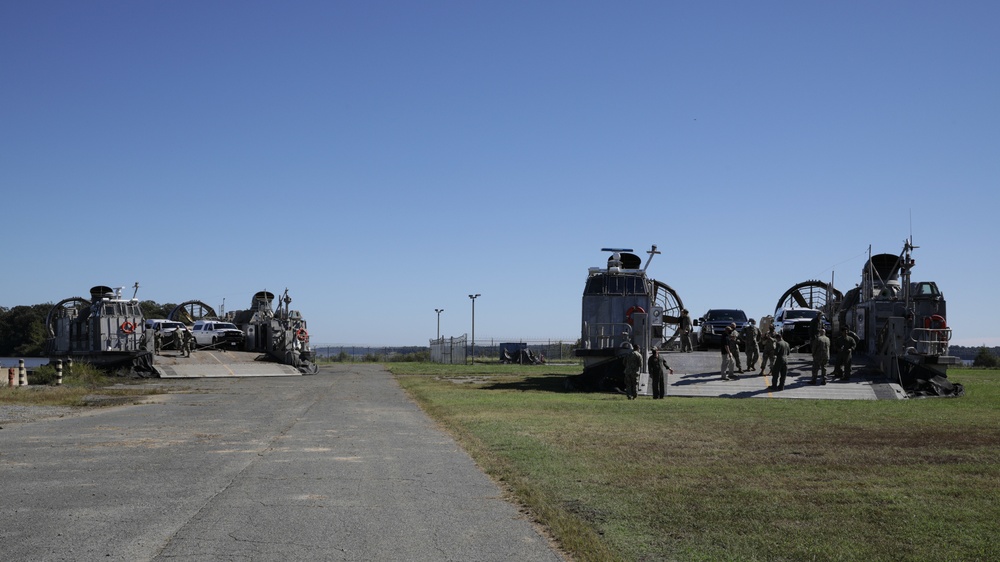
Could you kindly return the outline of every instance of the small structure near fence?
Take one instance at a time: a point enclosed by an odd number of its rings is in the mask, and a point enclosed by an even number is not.
[[[450,364],[465,364],[467,360],[467,337],[464,333],[461,337],[451,337],[447,338],[443,336],[441,338],[430,340],[431,361],[435,363]]]
[[[527,342],[508,342],[499,344],[499,360],[501,364],[510,364],[535,365],[545,363],[544,355],[537,355],[529,349]]]

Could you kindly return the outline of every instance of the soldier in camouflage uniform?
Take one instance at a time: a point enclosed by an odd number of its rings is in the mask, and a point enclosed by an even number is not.
[[[755,366],[759,358],[759,340],[761,333],[757,327],[755,321],[752,317],[740,333],[743,340],[747,363],[747,370],[751,372],[755,371]]]
[[[773,371],[775,360],[775,334],[773,324],[761,337],[761,346],[762,350],[761,365],[761,375],[765,375],[765,371],[770,363],[771,371]]]
[[[664,358],[659,354],[658,350],[654,347],[648,360],[648,370],[650,383],[651,383],[653,399],[663,399],[665,396],[665,378],[667,373],[673,374],[673,371],[666,362]]]
[[[820,328],[812,344],[813,365],[812,366],[812,377],[810,384],[817,384],[817,377],[821,374],[818,385],[826,385],[827,364],[830,358],[830,340],[825,334],[825,329]]]
[[[810,342],[811,343],[819,336],[819,332],[824,329],[824,315],[822,311],[819,311],[817,315],[811,320],[810,325],[810,330],[809,334]]]
[[[178,328],[173,331],[173,347],[177,350],[183,355],[184,331],[182,328]]]
[[[771,369],[772,383],[768,389],[780,391],[784,388],[787,372],[787,358],[791,352],[789,344],[783,340],[780,334],[774,334],[774,362]]]
[[[637,398],[637,392],[641,366],[642,366],[643,358],[639,351],[629,343],[624,343],[622,347],[631,350],[623,356],[624,369],[626,388],[626,393],[629,400],[633,400]]]
[[[731,350],[735,364],[736,370],[737,372],[742,374],[744,372],[739,349],[739,344],[740,336],[736,328],[736,324],[732,323],[729,328],[731,329],[727,333],[731,341]]]
[[[682,352],[692,352],[692,345],[691,338],[693,334],[693,325],[692,320],[687,309],[683,309],[681,312],[679,330],[679,334]]]
[[[833,379],[847,380],[850,378],[853,353],[860,338],[855,333],[847,327],[843,327],[838,337],[836,342],[839,349],[833,374]]]
[[[721,341],[721,362],[720,373],[723,380],[734,380],[738,378],[734,373],[734,355],[738,358],[738,349],[736,349],[736,342],[735,338],[731,337],[733,330],[732,326],[727,326]]]

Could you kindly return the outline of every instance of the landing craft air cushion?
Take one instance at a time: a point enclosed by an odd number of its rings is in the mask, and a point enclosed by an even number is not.
[[[624,388],[624,374],[621,356],[630,351],[622,346],[628,343],[639,347],[644,357],[640,377],[639,392],[644,394],[648,381],[646,364],[651,348],[663,349],[678,337],[680,315],[683,305],[679,296],[669,285],[648,277],[646,271],[653,257],[660,253],[653,244],[645,266],[631,248],[602,248],[603,252],[611,252],[605,267],[593,267],[589,269],[582,300],[581,346],[574,353],[584,361],[584,373],[568,379],[568,386],[575,389],[609,391]]]
[[[221,319],[211,307],[200,301],[188,301],[177,306],[168,317],[188,325],[198,320],[215,319],[234,322],[246,335],[242,349],[231,351],[212,345],[205,346],[190,357],[182,357],[181,352],[154,354],[153,330],[148,330],[137,298],[126,299],[117,291],[105,286],[91,288],[91,300],[78,297],[67,298],[53,306],[46,318],[47,339],[45,343],[46,354],[52,359],[71,359],[92,364],[108,370],[127,370],[142,376],[177,377],[234,376],[280,376],[316,373],[315,356],[310,347],[307,325],[300,312],[289,309],[290,299],[287,289],[275,308],[270,308],[275,296],[265,290],[254,295],[250,310],[231,312]]]
[[[863,355],[892,382],[898,384],[911,396],[942,395],[961,395],[962,387],[947,380],[948,366],[960,364],[960,358],[948,355],[952,332],[948,326],[945,297],[934,281],[911,282],[911,270],[915,264],[911,252],[918,247],[907,240],[901,253],[870,255],[861,272],[861,284],[843,294],[830,284],[814,281],[803,282],[789,289],[778,302],[776,311],[783,306],[792,304],[822,311],[831,322],[834,337],[844,329],[849,329],[858,335],[859,343],[855,353]]]

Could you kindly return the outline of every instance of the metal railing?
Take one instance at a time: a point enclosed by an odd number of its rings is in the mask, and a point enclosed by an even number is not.
[[[947,355],[950,341],[952,333],[950,328],[914,328],[910,333],[910,339],[913,343],[913,347],[916,352],[921,355]]]
[[[585,326],[585,336],[581,343],[584,349],[599,349],[616,348],[626,341],[631,342],[632,334],[632,327],[627,323],[622,322],[620,323],[605,323],[589,324]]]

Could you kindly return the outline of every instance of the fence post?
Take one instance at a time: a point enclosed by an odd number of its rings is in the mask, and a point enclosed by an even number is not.
[[[63,364],[62,360],[56,360],[56,385],[62,385],[63,379]]]
[[[19,386],[28,386],[27,376],[27,372],[25,366],[25,362],[23,359],[19,359],[18,362]]]

